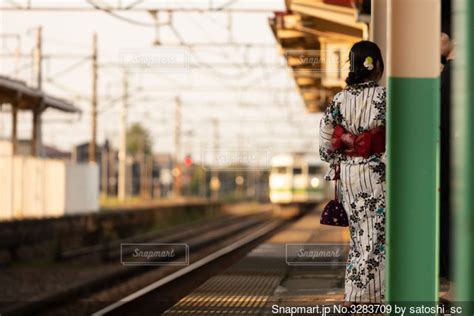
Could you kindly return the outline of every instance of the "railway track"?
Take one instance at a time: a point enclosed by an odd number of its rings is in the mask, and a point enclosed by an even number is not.
[[[210,230],[225,226],[232,222],[239,221],[252,217],[257,218],[265,215],[262,214],[258,215],[243,215],[238,217],[230,215],[225,215],[213,220],[199,220],[195,222],[183,224],[173,227],[155,232],[149,232],[127,238],[114,240],[107,243],[63,251],[58,254],[57,260],[61,261],[88,260],[100,258],[105,261],[111,261],[120,257],[120,245],[124,243],[150,243],[155,242],[168,243],[179,242],[198,235]]]
[[[259,231],[269,220],[269,214],[260,214],[258,215],[230,216],[206,222],[181,225],[173,230],[168,229],[159,234],[146,234],[129,239],[119,241],[136,242],[186,242],[195,254],[205,250],[215,244],[239,235],[254,235],[253,231]],[[1,315],[15,315],[46,314],[53,309],[61,309],[69,303],[83,300],[97,292],[104,291],[108,288],[130,280],[154,269],[161,269],[161,267],[127,266],[116,265],[117,267],[111,268],[110,272],[92,280],[88,280],[54,293],[47,293],[43,296],[35,298],[34,301],[26,302],[0,310]],[[83,259],[92,256],[96,256],[104,251],[102,247],[92,247],[88,249],[83,249],[75,253],[69,253],[67,260]],[[108,260],[120,257],[120,244],[116,242],[108,246]],[[270,220],[272,226],[276,224],[274,220]],[[182,268],[188,270],[189,266]],[[185,255],[179,252],[180,256]]]
[[[94,316],[111,315],[144,315],[148,314],[159,315],[167,309],[218,271],[234,263],[261,242],[281,229],[287,224],[297,218],[295,217],[288,219],[280,219],[261,225],[249,234],[228,245],[173,273],[153,283],[148,285],[133,293],[93,313]]]

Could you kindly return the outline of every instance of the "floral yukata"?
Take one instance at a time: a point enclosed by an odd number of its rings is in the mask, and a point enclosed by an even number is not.
[[[340,165],[339,199],[342,203],[348,215],[350,231],[350,248],[346,270],[345,287],[345,302],[384,302],[385,238],[385,207],[386,194],[385,171],[385,153],[372,155],[366,158],[347,156],[333,149],[331,143],[333,132],[336,125],[342,125],[346,131],[356,135],[369,130],[385,125],[386,101],[386,89],[373,81],[349,86],[336,95],[323,116],[320,126],[320,158],[330,164],[330,169],[325,180],[335,180],[336,165]]]

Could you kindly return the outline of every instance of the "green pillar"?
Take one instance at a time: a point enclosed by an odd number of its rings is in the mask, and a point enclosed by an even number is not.
[[[456,52],[457,56],[454,63],[454,74],[453,83],[454,95],[453,112],[454,158],[454,179],[453,183],[454,201],[454,226],[452,230],[454,234],[455,257],[454,268],[455,290],[456,300],[467,304],[462,304],[465,309],[463,315],[474,315],[473,303],[474,299],[474,123],[474,40],[473,36],[474,24],[474,1],[470,0],[455,1],[454,13],[455,23],[455,35],[457,42]]]
[[[388,112],[387,116],[388,142],[387,188],[388,192],[387,207],[387,244],[386,297],[388,302],[410,305],[417,305],[421,302],[436,302],[438,295],[438,184],[439,110],[440,97],[439,86],[440,64],[440,0],[389,0],[388,15]]]

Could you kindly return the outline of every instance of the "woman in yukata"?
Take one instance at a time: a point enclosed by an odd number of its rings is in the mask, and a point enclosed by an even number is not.
[[[339,196],[349,220],[350,236],[350,247],[345,278],[344,306],[349,306],[355,303],[380,303],[384,301],[385,239],[385,217],[386,195],[385,170],[385,135],[386,89],[378,84],[384,70],[384,64],[380,49],[375,43],[368,41],[360,41],[352,47],[349,55],[350,71],[346,80],[347,86],[335,96],[325,112],[320,125],[320,158],[331,165],[325,180],[340,179]]]

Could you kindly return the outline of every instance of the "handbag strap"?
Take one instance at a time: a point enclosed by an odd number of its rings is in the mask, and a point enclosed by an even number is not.
[[[337,187],[339,176],[340,178],[340,164],[337,164],[335,170],[335,177],[334,194],[334,200],[337,201],[338,201]]]

